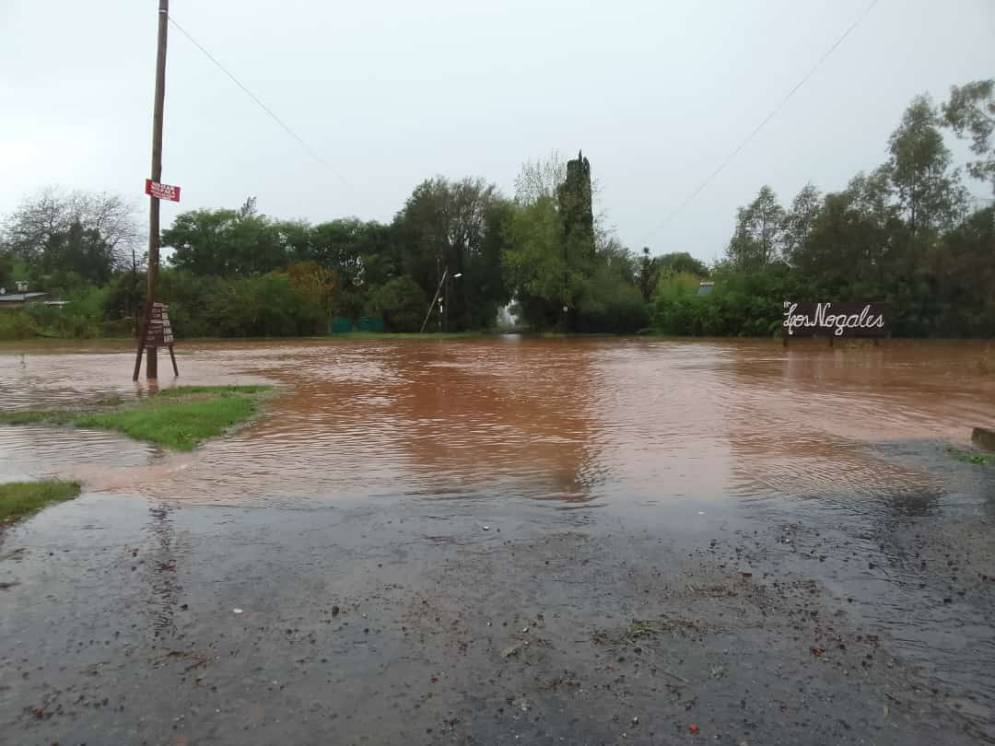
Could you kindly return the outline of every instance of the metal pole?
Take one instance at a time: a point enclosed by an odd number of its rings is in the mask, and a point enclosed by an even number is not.
[[[154,182],[161,182],[162,165],[163,116],[164,106],[169,0],[159,0],[158,36],[153,127],[151,178]],[[145,320],[139,345],[144,345],[144,338],[151,316],[152,305],[156,300],[158,284],[160,243],[160,199],[150,195],[149,244],[147,278],[148,282],[145,312]],[[147,348],[146,370],[147,380],[157,380],[158,350],[154,345]],[[135,376],[137,380],[137,367]]]

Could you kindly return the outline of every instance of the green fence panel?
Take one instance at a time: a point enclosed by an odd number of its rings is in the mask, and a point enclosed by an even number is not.
[[[359,331],[370,332],[383,332],[385,329],[384,320],[380,317],[368,316],[362,316],[359,320],[357,327]]]
[[[334,335],[339,334],[345,334],[353,331],[372,332],[385,332],[385,326],[383,318],[375,316],[364,316],[359,318],[355,326],[349,317],[333,317],[330,324],[330,334]]]
[[[333,335],[347,333],[352,331],[352,323],[350,319],[345,317],[333,317],[330,326],[330,333]]]

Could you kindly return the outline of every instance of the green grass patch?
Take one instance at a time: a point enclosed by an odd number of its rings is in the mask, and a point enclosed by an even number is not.
[[[260,397],[271,387],[256,386],[190,386],[167,389],[143,399],[108,407],[102,402],[76,409],[15,411],[0,412],[0,423],[15,425],[34,424],[67,425],[117,431],[139,440],[144,440],[181,451],[191,451],[204,441],[219,435],[256,414]]]
[[[71,410],[19,410],[21,411],[0,412],[0,423],[12,425],[41,424],[49,424],[53,425],[70,424],[78,413]]]
[[[49,481],[4,483],[0,485],[0,524],[8,523],[31,514],[50,504],[76,498],[80,492],[80,484],[73,482],[50,480]]]
[[[948,448],[948,453],[954,458],[959,461],[975,465],[995,465],[995,454],[973,451],[969,451],[953,448]]]
[[[270,390],[272,387],[265,385],[243,385],[239,386],[234,385],[230,386],[179,386],[162,390],[156,396],[169,398],[172,397],[181,397],[202,394],[259,394]]]
[[[255,401],[249,397],[225,393],[194,400],[185,400],[175,397],[155,397],[145,405],[131,409],[80,415],[74,419],[73,424],[79,427],[113,430],[119,431],[133,438],[157,443],[182,451],[190,451],[203,441],[216,436],[240,422],[252,416],[256,410]]]

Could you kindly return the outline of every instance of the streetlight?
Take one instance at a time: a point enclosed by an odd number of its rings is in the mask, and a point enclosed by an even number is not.
[[[432,300],[430,302],[422,325],[420,329],[420,333],[424,332],[426,326],[435,303],[438,301],[439,307],[439,321],[440,331],[442,330],[443,322],[443,316],[445,305],[444,301],[440,294],[448,277],[448,267],[446,267],[438,285]],[[453,274],[453,278],[457,279],[463,277],[463,272]]]

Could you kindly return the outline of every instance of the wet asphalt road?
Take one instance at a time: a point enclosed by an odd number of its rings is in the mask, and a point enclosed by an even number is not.
[[[858,499],[830,492],[733,503],[696,500],[618,512],[591,508],[573,510],[524,499],[388,497],[353,505],[199,506],[96,492],[55,507],[5,532],[0,550],[0,743],[9,744],[535,743],[910,744],[995,743],[995,477],[990,469],[953,461],[940,443],[880,445],[877,458],[928,469],[937,489],[883,491]]]

